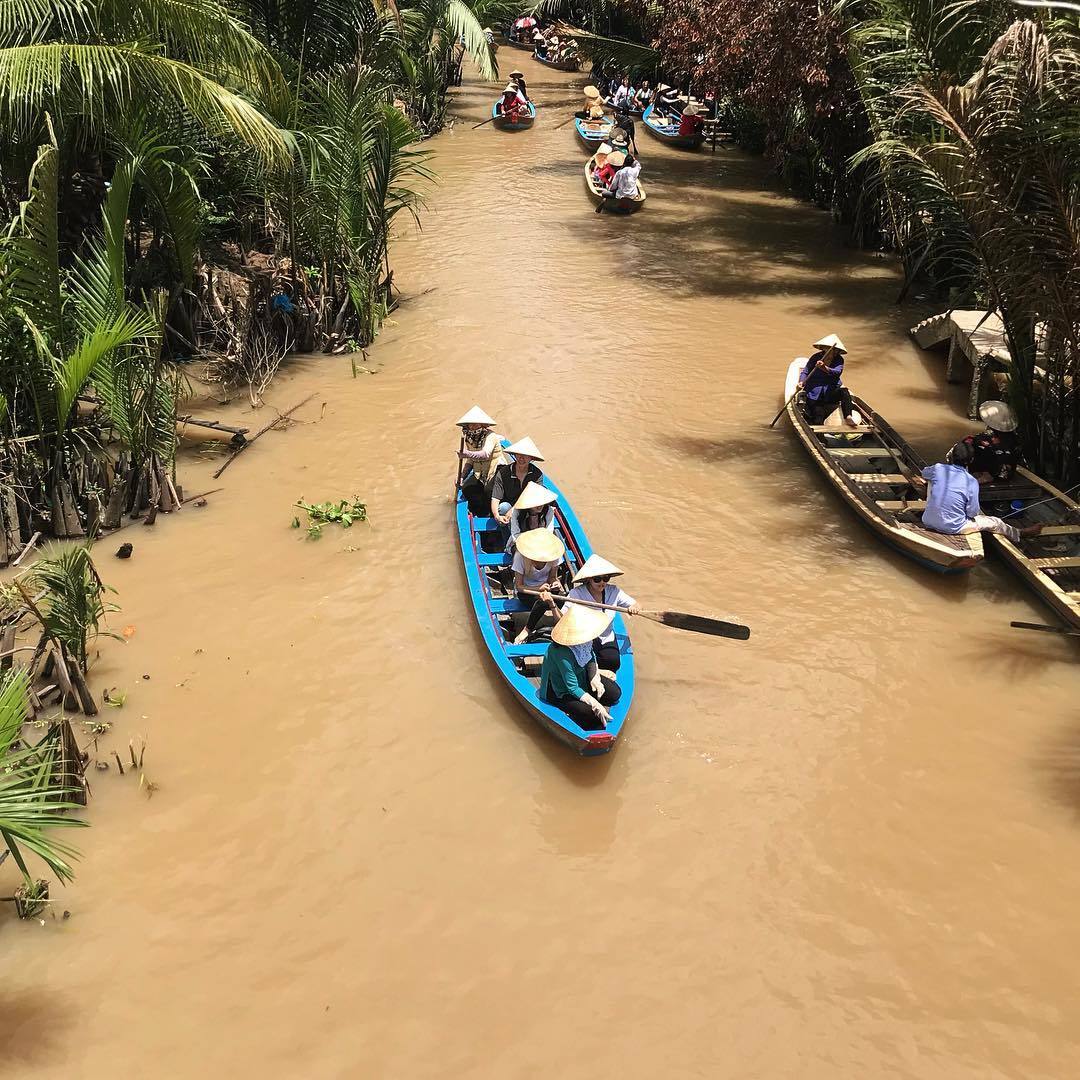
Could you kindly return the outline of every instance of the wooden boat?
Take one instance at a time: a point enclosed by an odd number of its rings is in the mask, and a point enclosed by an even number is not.
[[[886,543],[926,567],[945,574],[967,570],[984,557],[982,534],[945,535],[922,527],[918,514],[925,506],[923,490],[915,487],[909,476],[919,476],[926,463],[864,400],[853,397],[853,402],[864,421],[857,429],[844,424],[837,410],[822,425],[811,425],[793,398],[805,361],[795,360],[788,368],[785,389],[788,415],[798,438],[849,508]]]
[[[617,113],[618,107],[612,99],[608,98],[603,98],[603,105]],[[626,110],[633,116],[643,116],[643,109],[640,107],[633,107]]]
[[[633,213],[641,209],[645,203],[647,196],[643,185],[639,180],[637,184],[637,196],[633,198],[605,199],[596,185],[593,178],[593,173],[602,155],[594,154],[584,166],[584,173],[587,190],[593,202],[597,204],[606,203],[606,212]]]
[[[1027,469],[1020,467],[1012,481],[984,485],[980,492],[980,502],[985,513],[1007,518],[1010,524],[1020,528],[1036,524],[1044,525],[1039,536],[1024,537],[1016,544],[997,534],[984,534],[991,546],[1021,578],[1071,628],[1080,629],[1080,505],[1069,496]]]
[[[523,40],[518,40],[507,36],[506,40],[509,45],[515,48],[525,51],[534,52],[535,46],[531,38],[527,41]]]
[[[514,123],[510,121],[501,114],[501,99],[494,103],[492,111],[494,126],[507,131],[525,130],[532,127],[536,116],[536,109],[533,103],[528,103],[528,115],[522,117]]]
[[[611,722],[596,731],[582,728],[567,714],[539,698],[539,670],[549,643],[545,642],[517,645],[511,643],[530,608],[513,596],[509,587],[511,558],[503,552],[503,539],[493,518],[477,518],[469,513],[467,502],[459,496],[456,507],[456,522],[470,597],[483,640],[498,671],[529,714],[552,735],[585,757],[608,753],[619,737],[629,712],[634,692],[634,657],[622,614],[616,616],[612,626],[623,658],[616,678],[622,692],[619,702],[610,708]],[[571,577],[592,553],[583,529],[570,506],[549,478],[545,477],[545,485],[559,496],[555,509],[555,530],[565,544],[567,569]]]
[[[692,150],[699,148],[704,140],[704,132],[700,131],[694,135],[681,137],[678,133],[678,123],[661,122],[655,114],[655,106],[651,103],[644,111],[642,117],[644,126],[653,137],[666,144],[678,148]]]
[[[595,153],[598,146],[610,137],[614,129],[614,122],[606,116],[604,120],[585,120],[578,118],[574,119],[575,132],[580,142],[591,153]]]
[[[565,72],[575,72],[579,70],[581,62],[579,58],[573,58],[555,61],[543,57],[534,51],[534,59],[538,62],[546,66]]]

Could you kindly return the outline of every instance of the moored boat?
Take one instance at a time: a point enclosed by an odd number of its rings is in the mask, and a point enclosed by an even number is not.
[[[561,71],[568,72],[575,72],[579,70],[581,64],[580,59],[576,57],[560,60],[552,60],[544,57],[534,51],[534,58],[537,62]]]
[[[598,147],[611,136],[614,129],[614,123],[610,117],[606,117],[602,120],[584,120],[580,118],[575,118],[574,122],[576,137],[590,153],[595,153]]]
[[[470,515],[467,502],[459,496],[456,507],[456,523],[472,606],[485,644],[497,670],[529,714],[551,734],[586,757],[607,753],[619,737],[629,712],[634,692],[634,657],[622,614],[616,616],[612,625],[622,657],[616,680],[622,693],[619,701],[609,709],[611,722],[594,730],[580,727],[568,714],[539,698],[539,673],[549,642],[514,645],[513,640],[529,609],[512,594],[511,558],[503,552],[503,539],[496,520]],[[592,553],[584,532],[569,504],[546,475],[544,485],[559,496],[555,508],[555,531],[566,547],[566,566],[571,577]]]
[[[810,424],[794,397],[805,361],[794,360],[788,368],[785,386],[786,410],[796,434],[832,486],[851,510],[887,544],[924,566],[943,573],[965,571],[984,557],[983,541],[980,533],[945,535],[923,527],[918,515],[925,506],[923,490],[915,486],[911,478],[920,476],[927,464],[865,401],[853,396],[851,401],[864,420],[857,429],[844,425],[836,411],[821,425]]]
[[[665,116],[663,121],[655,114],[655,105],[651,104],[644,110],[642,116],[643,124],[653,137],[666,144],[681,149],[695,150],[700,147],[705,138],[703,130],[688,136],[679,135],[679,122],[668,122]]]
[[[608,108],[617,112],[619,107],[611,98],[603,98],[603,104]],[[633,116],[643,116],[643,108],[635,106],[627,109],[628,112]]]
[[[599,204],[603,202],[606,210],[622,213],[634,213],[641,209],[645,203],[647,197],[645,189],[639,179],[637,183],[637,194],[634,198],[605,199],[593,178],[593,172],[598,164],[603,164],[599,160],[603,155],[595,154],[585,163],[584,172],[586,186],[590,197],[594,203]]]
[[[534,44],[532,40],[520,40],[510,37],[505,40],[512,47],[525,51],[534,52],[535,48]]]
[[[512,121],[502,115],[501,104],[501,99],[494,103],[492,111],[494,126],[504,130],[513,131],[531,128],[536,116],[536,109],[533,103],[528,103],[528,115],[520,115],[516,121]]]
[[[1013,480],[995,482],[981,487],[979,499],[985,513],[1006,518],[1009,524],[1022,528],[1038,524],[1043,527],[1039,535],[1023,537],[1015,544],[1000,534],[985,534],[991,546],[1035,593],[1071,628],[1080,630],[1080,505],[1068,495],[1025,468],[1019,467]]]

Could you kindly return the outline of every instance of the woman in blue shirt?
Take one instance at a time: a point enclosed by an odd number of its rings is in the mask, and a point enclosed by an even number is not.
[[[841,379],[844,366],[844,355],[847,350],[837,335],[831,334],[814,344],[814,348],[818,350],[808,360],[800,376],[799,384],[805,395],[804,413],[812,423],[822,423],[832,412],[838,403],[845,421],[850,426],[858,426],[859,421],[853,414],[853,407],[850,393],[842,384]]]

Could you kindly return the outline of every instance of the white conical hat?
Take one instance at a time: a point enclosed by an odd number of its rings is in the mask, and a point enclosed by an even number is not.
[[[621,576],[623,572],[607,560],[597,554],[592,554],[581,567],[573,579],[573,584],[580,584],[592,578],[604,576]]]
[[[847,352],[846,348],[840,338],[834,334],[830,334],[814,343],[814,348],[822,349],[835,348],[838,352],[845,353]]]
[[[603,142],[599,147],[597,151],[597,155],[610,155],[613,151],[613,146],[607,142]]]
[[[598,637],[608,628],[613,618],[613,612],[585,607],[571,602],[565,606],[565,612],[551,632],[551,640],[557,644],[567,646],[581,645],[591,641]]]
[[[540,564],[548,563],[561,559],[565,551],[562,541],[546,528],[539,528],[520,533],[517,538],[516,545],[517,551],[525,558]]]
[[[537,461],[544,461],[546,460],[538,449],[534,441],[529,437],[525,437],[505,448],[505,452],[513,455],[530,458]]]
[[[518,87],[516,83],[510,82],[504,89],[503,93],[515,93],[518,91]]]
[[[479,426],[493,426],[496,422],[490,417],[478,406],[474,406],[456,422],[456,426],[476,425]]]
[[[530,481],[523,490],[517,500],[513,505],[513,509],[519,511],[533,509],[556,502],[558,497],[555,493],[534,481]]]
[[[1012,409],[1004,402],[996,400],[991,400],[983,403],[978,410],[980,418],[994,431],[1005,432],[1015,431],[1018,425],[1016,417]]]

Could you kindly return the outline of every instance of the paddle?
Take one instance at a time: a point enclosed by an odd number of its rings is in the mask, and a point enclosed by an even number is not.
[[[741,640],[746,640],[751,636],[749,627],[738,624],[676,611],[658,610],[638,610],[637,615],[670,627],[714,636],[718,636]],[[568,602],[596,609],[618,611],[624,614],[632,614],[627,609],[616,606],[572,598]],[[530,595],[540,596],[539,591],[529,590],[522,590]]]
[[[1071,636],[1080,637],[1080,631],[1057,627],[1050,625],[1024,622],[1022,621],[1011,621],[1010,627],[1056,634],[1063,636]]]
[[[462,435],[459,448],[459,460],[456,483],[455,484],[455,494],[460,491],[464,467],[464,459],[461,455],[463,454],[465,443],[464,435]]]
[[[772,422],[770,423],[769,428],[773,428],[775,425],[787,410],[789,406],[795,399],[802,387],[797,387],[794,393],[787,400]]]
[[[568,124],[572,122],[576,117],[572,115],[568,120],[564,121],[556,126],[553,130],[559,130],[564,127]]]
[[[478,124],[472,126],[473,131],[474,130],[491,122],[503,114],[499,113]]]

